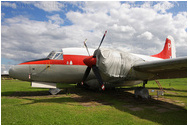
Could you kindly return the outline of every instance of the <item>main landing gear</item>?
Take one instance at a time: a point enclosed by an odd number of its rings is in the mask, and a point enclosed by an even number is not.
[[[146,85],[148,80],[144,80],[143,83],[143,87],[138,87],[136,88],[134,93],[135,97],[135,98],[139,98],[140,97],[144,99],[146,99],[150,98],[149,93],[147,88],[145,88],[145,83]]]

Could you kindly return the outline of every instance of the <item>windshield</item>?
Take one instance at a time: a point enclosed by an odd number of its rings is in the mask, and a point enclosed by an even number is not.
[[[57,52],[53,51],[46,57],[50,59],[63,60],[63,52]]]
[[[52,51],[47,57],[47,58],[52,59],[53,55],[54,57],[55,51]]]

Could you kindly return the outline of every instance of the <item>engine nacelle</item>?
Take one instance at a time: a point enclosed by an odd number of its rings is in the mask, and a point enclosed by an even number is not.
[[[95,51],[97,60],[97,62],[96,64],[100,71],[101,75],[105,82],[106,81],[111,82],[116,81],[117,83],[118,79],[120,81],[125,80],[133,65],[134,64],[140,62],[145,62],[142,59],[129,53],[124,52],[122,51],[118,51],[111,49],[99,49]]]

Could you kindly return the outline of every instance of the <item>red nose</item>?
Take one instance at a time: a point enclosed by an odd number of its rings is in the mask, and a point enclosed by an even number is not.
[[[94,65],[96,65],[96,57],[92,56],[88,56],[88,57],[83,60],[83,61],[87,66],[92,67]]]

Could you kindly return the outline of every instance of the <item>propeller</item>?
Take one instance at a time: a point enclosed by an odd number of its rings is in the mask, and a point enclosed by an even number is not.
[[[102,90],[105,90],[105,85],[104,87],[103,81],[98,68],[96,65],[97,59],[96,61],[96,56],[95,54],[97,53],[94,53],[93,56],[89,56],[84,59],[83,62],[88,66],[86,70],[85,71],[81,84],[83,85],[85,80],[86,80],[91,70],[92,69],[100,85]],[[107,31],[106,30],[99,45],[98,49],[99,49],[106,35]],[[88,52],[88,55],[89,53],[87,46],[85,41],[84,44]]]
[[[90,56],[90,54],[88,48],[86,44],[87,39],[85,39],[84,43],[84,47],[85,46],[89,56]]]
[[[107,31],[105,31],[105,32],[99,45],[98,49],[99,49],[106,35]]]

